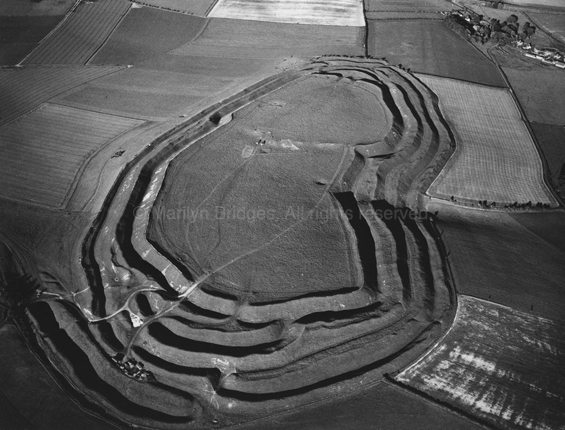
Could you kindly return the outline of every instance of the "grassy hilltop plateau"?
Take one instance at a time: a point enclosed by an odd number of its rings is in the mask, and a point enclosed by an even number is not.
[[[3,0],[0,4],[0,394],[0,430],[217,429],[260,430],[565,429],[565,4],[560,0],[142,0]]]

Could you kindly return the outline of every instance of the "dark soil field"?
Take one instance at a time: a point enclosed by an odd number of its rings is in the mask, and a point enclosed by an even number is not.
[[[43,363],[38,360],[27,347],[21,334],[13,325],[4,325],[0,330],[0,343],[11,346],[0,348],[0,376],[2,383],[0,390],[0,418],[3,418],[1,426],[7,430],[18,429],[43,429],[48,430],[61,428],[61,425],[88,430],[104,430],[117,429],[117,427],[84,412],[46,371]]]
[[[449,259],[459,293],[466,294],[509,306],[519,310],[555,320],[565,321],[565,312],[562,305],[565,299],[565,290],[562,283],[565,273],[565,253],[561,247],[556,247],[548,237],[557,228],[556,237],[562,236],[563,224],[554,227],[544,226],[532,227],[532,219],[536,214],[511,216],[507,213],[465,209],[446,205],[437,205],[433,210],[439,210],[438,223],[440,230],[444,232],[442,237],[450,254]],[[539,215],[547,218],[560,219],[559,215]],[[538,218],[538,222],[543,223],[542,218]],[[521,225],[520,220],[528,227]]]
[[[19,63],[25,56],[31,52],[34,48],[64,17],[56,14],[55,16],[0,16],[0,65],[14,65]]]
[[[494,64],[476,49],[446,26],[443,21],[428,20],[385,21],[372,20],[368,22],[368,48],[369,54],[375,57],[384,57],[392,64],[401,64],[413,71],[474,82],[501,87],[506,85]]]
[[[565,99],[561,96],[565,91],[565,71],[552,66],[540,66],[537,61],[527,67],[503,67],[504,72],[507,76],[513,89],[516,93],[519,101],[524,110],[529,121],[544,124],[558,125],[561,126],[565,125]]]
[[[419,396],[391,384],[381,383],[371,387],[366,387],[363,391],[329,401],[304,407],[289,413],[279,415],[233,428],[239,430],[262,430],[267,428],[274,430],[341,430],[345,429],[366,430],[397,430],[404,429],[435,430],[440,429],[479,430],[483,427],[434,403],[425,401]]]
[[[552,185],[560,194],[562,199],[565,198],[565,125],[558,125],[542,124],[533,122],[531,126],[547,163],[549,171],[548,174]]]
[[[534,24],[540,25],[547,31],[562,42],[565,43],[565,14],[561,13],[529,13],[528,15],[530,16]]]
[[[91,60],[89,64],[126,64],[137,65],[141,62],[151,60],[191,41],[203,30],[207,22],[205,19],[148,7],[131,9],[126,16],[101,49]],[[151,27],[151,32],[146,31]]]
[[[25,1],[17,0],[3,0],[0,4],[0,16],[61,16],[68,12],[75,2],[75,0],[43,0],[40,2]]]

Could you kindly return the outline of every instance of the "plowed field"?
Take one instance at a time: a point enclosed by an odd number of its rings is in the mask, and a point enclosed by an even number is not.
[[[431,20],[369,20],[368,25],[368,48],[369,54],[375,57],[385,57],[392,64],[400,64],[414,71],[496,86],[506,86],[494,64],[467,42],[447,27],[443,21]]]
[[[402,383],[410,386],[498,428],[507,429],[533,428],[538,429],[562,429],[563,417],[560,411],[565,409],[565,371],[560,364],[565,358],[565,342],[562,334],[565,327],[549,320],[537,317],[502,306],[465,296],[460,296],[459,307],[454,325],[448,334],[431,353],[396,377]]]
[[[0,68],[0,77],[0,126],[10,122],[55,96],[81,84],[105,75],[118,71],[122,67],[87,67],[59,66],[50,66],[38,67],[30,66],[16,69],[12,68]]]
[[[466,199],[476,201],[485,200],[499,204],[538,202],[558,205],[543,180],[543,167],[539,154],[512,98],[506,90],[498,89],[451,80],[426,76],[419,76],[440,98],[440,106],[452,126],[458,145],[455,153],[428,191],[432,195],[445,199]]]
[[[364,28],[360,27],[303,25],[275,23],[229,19],[213,19],[201,36],[195,41],[170,52],[177,55],[230,58],[274,58],[295,56],[310,57],[327,54],[363,55]]]
[[[327,0],[323,2],[313,0],[218,0],[208,16],[215,18],[223,18],[264,21],[320,25],[343,26],[365,26],[362,0]]]
[[[95,2],[80,3],[58,28],[46,39],[24,60],[24,64],[85,64],[96,52],[106,40],[113,30],[130,8],[131,4],[125,0],[100,0]]]
[[[106,115],[54,105],[46,105],[19,121],[8,125],[0,129],[0,145],[4,166],[0,173],[1,195],[11,199],[34,202],[56,207],[62,206],[74,182],[76,174],[87,157],[104,144],[141,123],[131,119]],[[66,161],[61,164],[61,156]]]

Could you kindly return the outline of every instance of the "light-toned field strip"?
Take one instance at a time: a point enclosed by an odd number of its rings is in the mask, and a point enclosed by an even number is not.
[[[345,26],[365,26],[362,0],[219,0],[207,16],[217,18],[225,18],[290,23]]]
[[[114,66],[90,66],[86,67],[66,66],[28,66],[20,68],[0,68],[0,127],[33,109],[55,96],[86,82],[117,71],[123,68]]]
[[[437,11],[452,10],[454,7],[453,3],[446,0],[366,0],[366,12],[381,11],[386,11],[390,12],[395,11],[415,12],[428,11]]]
[[[293,55],[297,57],[304,56],[309,57],[327,54],[363,55],[364,27],[297,25],[256,21],[248,21],[233,19],[212,19],[206,29],[196,40],[170,52],[170,54],[200,57],[235,58],[276,58]]]
[[[488,422],[496,428],[508,429],[521,428],[548,430],[564,429],[562,413],[565,409],[565,340],[563,336],[564,327],[549,320],[493,303],[465,296],[460,296],[458,310],[453,326],[446,336],[430,353],[398,375],[395,379],[459,410]]]
[[[128,118],[113,116],[52,104],[46,104],[21,120],[7,125],[0,129],[0,152],[2,156],[2,168],[0,172],[0,196],[21,201],[29,201],[56,207],[62,206],[69,191],[72,187],[77,173],[86,159],[102,146],[143,122]]]
[[[216,0],[141,0],[134,2],[141,5],[145,5],[191,14],[198,16],[206,16],[208,10],[212,7]]]
[[[100,0],[90,3],[81,3],[65,20],[56,31],[39,44],[37,48],[27,57],[23,60],[22,64],[84,64],[95,54],[130,8],[132,4],[126,0]]]
[[[507,90],[425,75],[417,76],[439,96],[441,108],[451,126],[457,141],[456,152],[428,190],[429,195],[449,200],[453,195],[456,199],[485,200],[502,204],[517,202],[548,203],[557,207],[557,202],[543,181],[543,165],[534,143],[513,99]]]
[[[525,6],[523,5],[530,6],[544,6],[559,7],[565,9],[565,3],[561,0],[506,0],[505,3],[516,5]]]

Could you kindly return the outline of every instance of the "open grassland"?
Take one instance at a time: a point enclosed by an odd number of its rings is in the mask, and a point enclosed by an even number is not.
[[[97,54],[91,59],[90,64],[129,64],[136,65],[143,61],[149,61],[172,50],[192,41],[203,29],[207,22],[205,19],[151,8],[144,7],[139,9],[132,8]]]
[[[56,14],[55,16],[34,16],[30,17],[24,16],[0,16],[0,65],[14,65],[19,63],[64,17]]]
[[[72,187],[77,173],[85,160],[104,144],[142,123],[128,118],[116,117],[49,104],[33,112],[19,121],[10,124],[0,129],[0,145],[5,165],[0,173],[1,193],[3,197],[24,201],[29,201],[56,207],[62,206],[68,193]]]
[[[106,40],[113,30],[130,8],[131,3],[126,0],[99,0],[95,2],[81,3],[66,17],[65,21],[24,60],[24,64],[85,64],[96,52]]]
[[[205,17],[217,0],[142,0],[135,3],[174,11],[199,16]]]
[[[512,214],[497,212],[473,210],[442,203],[428,206],[428,210],[434,211],[439,210],[438,227],[443,233],[442,238],[449,253],[449,258],[458,292],[495,301],[522,311],[529,311],[533,309],[534,314],[560,321],[565,321],[565,313],[562,305],[565,301],[565,292],[562,281],[565,277],[565,251],[554,242],[565,235],[563,216],[542,213],[530,214],[534,219],[527,223],[526,214]],[[535,228],[530,225],[534,221],[540,224]]]
[[[223,18],[304,24],[342,26],[357,26],[361,27],[365,25],[362,0],[327,0],[323,2],[316,0],[218,0],[208,16],[215,18]]]
[[[2,0],[0,3],[0,16],[47,16],[64,15],[74,4],[77,0],[43,0],[39,2],[16,0]]]
[[[392,64],[402,64],[413,71],[496,86],[505,86],[504,81],[493,63],[467,42],[447,27],[443,21],[431,20],[401,20],[397,21],[372,20],[368,22],[368,53],[375,57],[384,57]]]
[[[543,166],[539,155],[526,126],[523,122],[513,99],[506,90],[492,88],[435,77],[420,75],[420,79],[439,96],[440,106],[451,126],[457,141],[457,150],[428,191],[430,195],[446,199],[454,198],[474,201],[485,200],[499,204],[524,203],[529,201],[535,203],[546,203],[556,206],[557,202],[545,184],[543,177]]]
[[[21,68],[0,68],[0,126],[10,122],[48,100],[59,94],[91,80],[118,71],[122,67],[105,67],[43,66],[39,67],[29,66]]]
[[[555,429],[564,428],[562,412],[565,408],[565,370],[562,365],[565,355],[564,326],[557,323],[506,307],[461,295],[454,325],[445,338],[424,358],[398,375],[395,379],[490,425],[504,429]]]
[[[531,67],[527,69],[521,68],[503,67],[504,72],[507,76],[524,110],[529,121],[545,124],[557,125],[561,126],[565,125],[565,99],[562,94],[565,94],[565,71],[552,66],[540,66],[535,62]]]
[[[229,58],[264,58],[264,59],[296,56],[310,57],[327,54],[363,55],[364,27],[302,25],[228,19],[212,19],[203,33],[193,42],[172,51],[174,55]]]
[[[0,350],[0,376],[2,383],[0,397],[0,416],[2,428],[8,430],[32,430],[36,429],[45,430],[63,428],[80,428],[84,430],[115,430],[116,427],[89,414],[84,412],[52,378],[50,374],[45,370],[44,366],[28,348],[23,337],[16,327],[12,325],[4,325],[0,330],[0,341],[3,346]]]
[[[445,0],[364,0],[366,12],[376,12],[374,11],[383,12],[423,12],[452,10],[454,8],[453,3]]]

